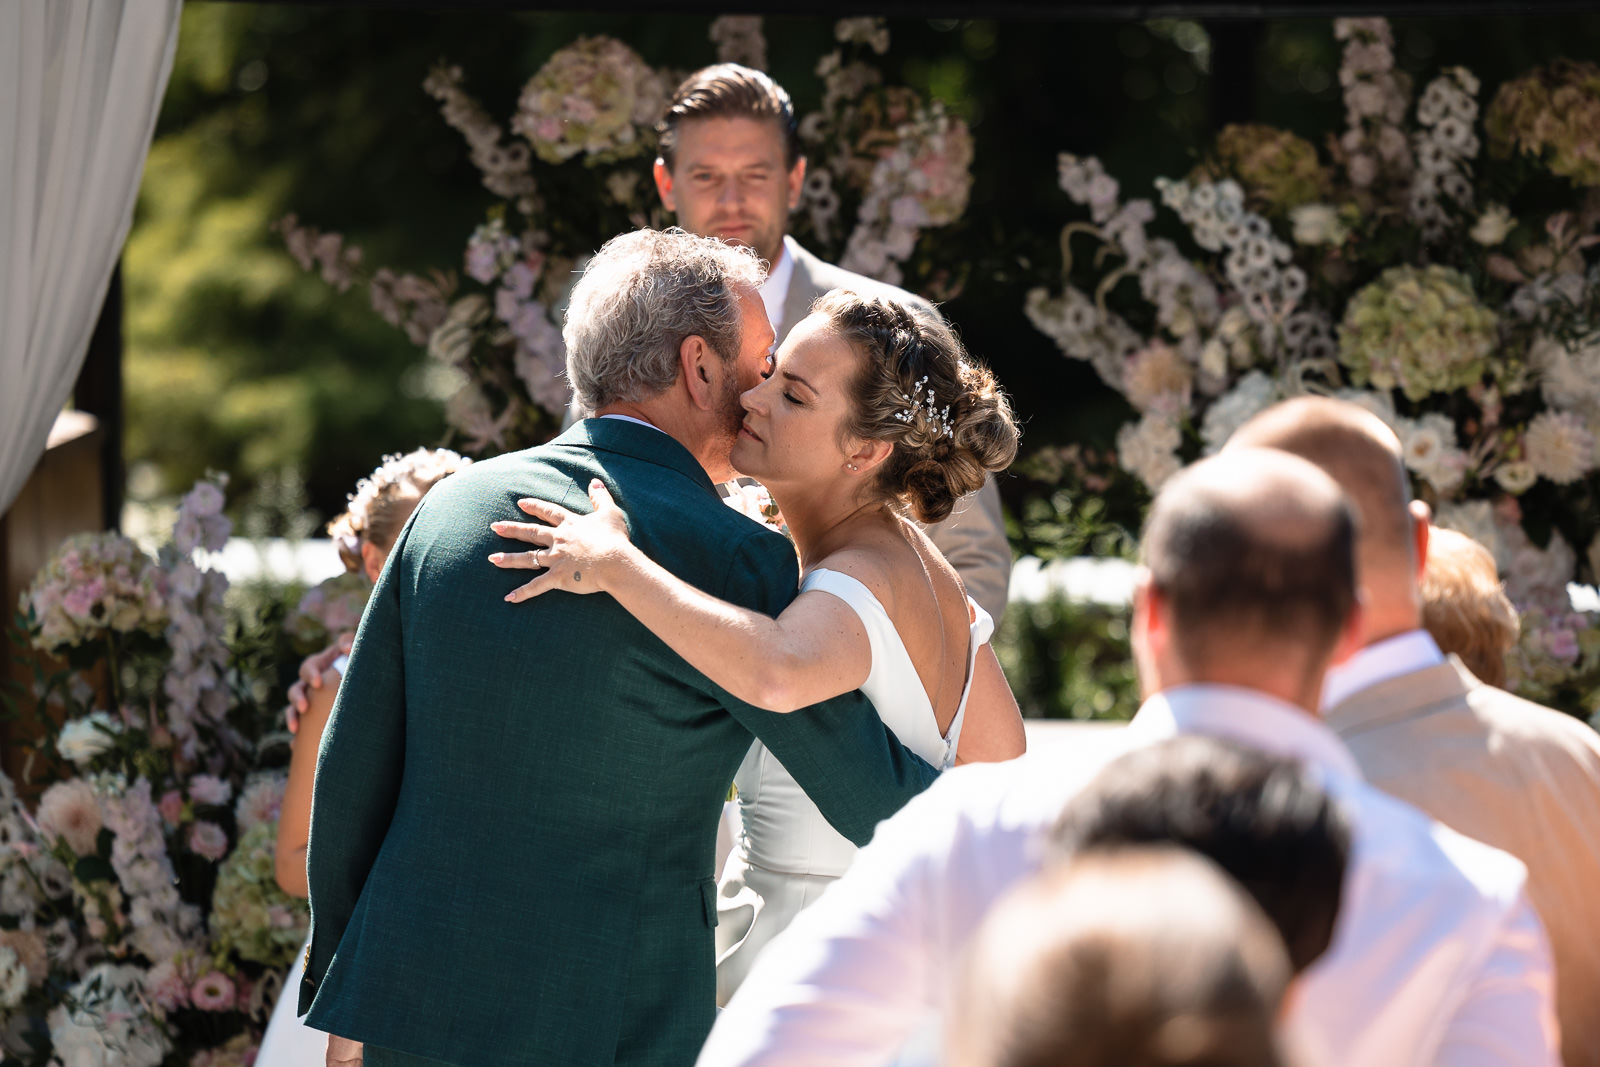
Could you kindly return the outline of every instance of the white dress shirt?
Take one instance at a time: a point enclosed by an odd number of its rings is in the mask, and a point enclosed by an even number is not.
[[[1418,629],[1376,642],[1360,650],[1344,663],[1329,670],[1324,682],[1321,705],[1323,709],[1333,708],[1355,693],[1395,677],[1436,666],[1445,662],[1444,655],[1433,638],[1426,630]]]
[[[794,239],[786,234],[777,261],[769,265],[769,271],[759,290],[762,300],[775,334],[782,338],[785,318],[785,305],[794,271],[795,256],[790,246]]]
[[[996,898],[1040,867],[1045,834],[1065,805],[1109,759],[1129,747],[1180,734],[1206,734],[1303,761],[1317,771],[1352,823],[1352,854],[1333,946],[1302,978],[1283,1028],[1301,1067],[1416,1067],[1432,1063],[1452,1067],[1553,1067],[1557,1062],[1551,963],[1542,927],[1521,893],[1526,869],[1509,855],[1463,837],[1365,783],[1344,745],[1318,719],[1252,690],[1187,685],[1149,700],[1116,742],[1083,759],[1055,750],[1004,764],[974,765],[953,770],[883,825],[846,875],[774,942],[715,1026],[698,1062],[703,1067],[751,1064],[882,1065],[942,1007],[969,937]]]

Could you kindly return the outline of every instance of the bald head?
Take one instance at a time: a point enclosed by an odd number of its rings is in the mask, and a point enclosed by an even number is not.
[[[1281,671],[1286,663],[1295,663],[1308,684],[1318,684],[1353,609],[1356,597],[1353,514],[1338,485],[1310,462],[1277,450],[1235,448],[1189,467],[1166,483],[1151,509],[1141,547],[1152,589],[1161,602],[1173,649],[1193,680],[1238,680]]]
[[[1318,466],[1339,484],[1355,508],[1361,525],[1356,558],[1367,594],[1370,625],[1379,629],[1374,638],[1417,626],[1416,582],[1419,569],[1417,527],[1411,508],[1410,486],[1397,436],[1381,419],[1358,405],[1326,397],[1300,397],[1277,404],[1250,420],[1228,440],[1225,450],[1270,448],[1292,453]]]

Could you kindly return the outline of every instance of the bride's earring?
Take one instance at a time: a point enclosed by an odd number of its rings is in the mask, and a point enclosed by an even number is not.
[[[853,472],[859,471],[859,466],[853,463],[847,463],[846,465],[849,470]]]

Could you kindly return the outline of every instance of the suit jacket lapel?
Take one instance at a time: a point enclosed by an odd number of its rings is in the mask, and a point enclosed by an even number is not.
[[[809,313],[811,303],[825,291],[816,280],[816,268],[822,264],[795,241],[786,242],[786,247],[792,255],[794,266],[784,304],[784,320],[778,342],[780,345],[792,328]]]
[[[1470,687],[1478,683],[1453,654],[1446,662],[1391,678],[1360,690],[1324,713],[1324,721],[1342,737],[1350,737],[1394,722],[1421,717],[1447,707],[1459,706]]]

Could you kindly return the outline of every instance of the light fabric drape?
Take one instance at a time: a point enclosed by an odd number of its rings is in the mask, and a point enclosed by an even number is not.
[[[142,169],[173,60],[182,0],[0,0],[0,513],[8,509],[43,452],[52,423],[71,392],[132,218]]]

